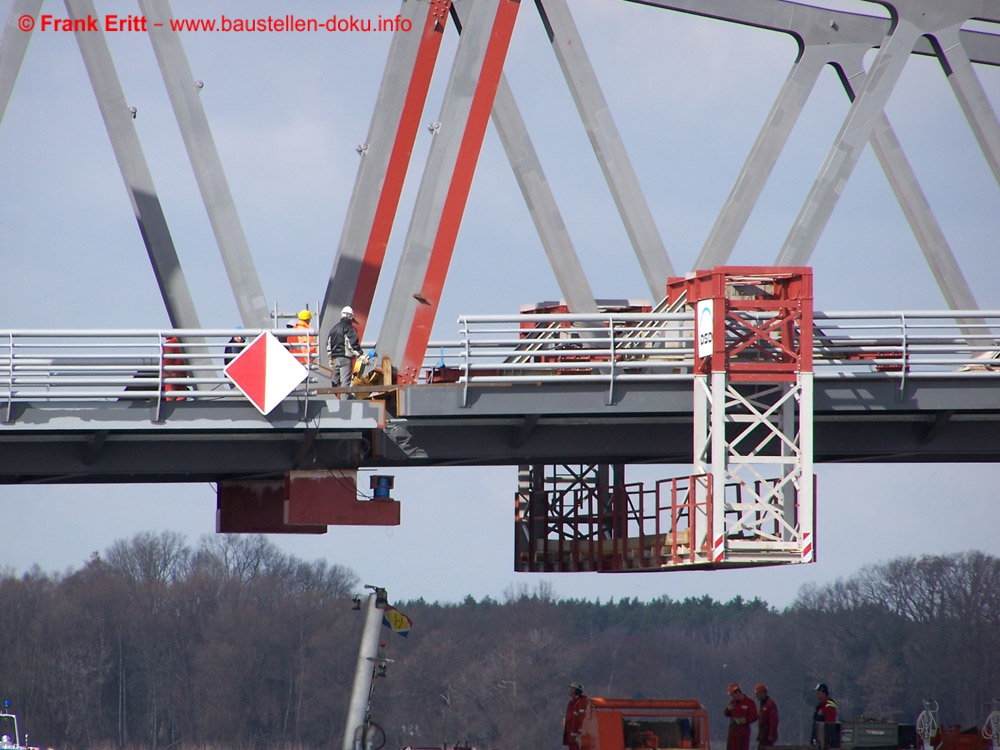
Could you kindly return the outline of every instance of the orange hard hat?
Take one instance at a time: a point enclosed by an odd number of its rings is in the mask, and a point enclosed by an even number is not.
[[[731,694],[737,692],[742,692],[740,685],[734,682],[729,684],[728,689],[728,693]]]
[[[754,688],[755,692],[768,692],[768,689],[766,685],[762,683],[758,683]]]

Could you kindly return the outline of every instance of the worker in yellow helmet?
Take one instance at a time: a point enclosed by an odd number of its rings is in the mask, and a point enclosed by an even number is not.
[[[289,349],[299,362],[306,366],[317,362],[317,353],[316,338],[307,332],[299,335],[288,336]],[[312,315],[308,308],[299,312],[293,329],[311,329]]]

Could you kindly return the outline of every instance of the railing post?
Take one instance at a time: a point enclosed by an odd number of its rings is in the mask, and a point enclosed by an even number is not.
[[[158,340],[159,356],[157,380],[157,398],[153,423],[160,423],[164,421],[162,417],[162,406],[164,395],[165,338],[162,332],[157,333]]]
[[[8,424],[13,421],[13,390],[14,334],[12,330],[8,335],[9,348],[8,367],[8,377],[7,402],[6,413],[4,421]]]
[[[468,322],[466,318],[460,316],[459,321],[461,327],[460,331],[463,337],[464,343],[464,367],[465,373],[461,406],[464,408],[468,406],[468,400],[469,382],[472,376],[471,369],[471,356],[470,339],[468,327]]]
[[[902,398],[905,393],[906,376],[909,364],[908,354],[907,325],[905,312],[900,312],[902,352],[902,364],[899,396]]]
[[[608,324],[610,332],[610,379],[607,405],[613,405],[616,362],[616,346],[614,320],[613,315],[608,315]]]

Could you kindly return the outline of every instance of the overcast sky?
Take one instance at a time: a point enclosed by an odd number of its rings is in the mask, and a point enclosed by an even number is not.
[[[392,599],[462,600],[548,580],[563,597],[761,596],[779,607],[789,603],[803,584],[826,582],[891,556],[979,549],[1000,555],[997,526],[1000,471],[995,465],[818,466],[818,564],[769,570],[623,575],[567,574],[546,577],[512,573],[514,468],[417,469],[396,472],[395,497],[402,502],[402,526],[391,529],[334,528],[321,537],[271,537],[284,549],[305,559],[324,558],[354,568],[365,582],[387,586]],[[318,304],[324,293],[358,166],[355,146],[365,140],[390,41],[389,34],[185,33],[182,38],[216,142],[269,304],[287,311]],[[0,129],[0,246],[6,283],[0,299],[0,329],[49,327],[134,328],[167,326],[167,318],[73,34],[35,32]],[[676,270],[690,269],[794,59],[796,47],[787,36],[614,0],[572,0],[571,9]],[[648,298],[649,293],[532,2],[523,2],[505,70],[596,296]],[[982,309],[1000,309],[1000,192],[936,60],[912,58],[886,110]],[[63,571],[139,531],[179,530],[192,542],[214,530],[215,487],[209,485],[0,487],[4,534],[0,566]],[[816,308],[822,310],[940,309],[946,306],[870,149],[862,158],[815,252]],[[493,127],[489,127],[435,327],[435,338],[454,338],[459,313],[513,313],[522,304],[559,297],[559,291]],[[203,326],[235,326],[239,317],[148,37],[141,33],[118,33],[107,38]],[[849,107],[833,70],[825,71],[731,259],[738,264],[772,263]],[[399,0],[173,1],[175,18],[246,18],[293,13],[302,18],[396,16]],[[395,269],[431,136],[421,128],[385,265]],[[423,121],[436,121],[458,38],[449,27]],[[1000,109],[1000,70],[976,67],[995,109]],[[394,274],[388,270],[379,286],[369,331],[376,333]],[[138,14],[137,3],[100,0],[100,13]],[[838,0],[836,8],[885,16],[873,2]],[[64,4],[47,0],[41,11],[65,19]],[[685,473],[685,467],[662,467],[661,477]]]

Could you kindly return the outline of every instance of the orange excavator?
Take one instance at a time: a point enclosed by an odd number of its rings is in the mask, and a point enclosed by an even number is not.
[[[669,750],[692,749],[709,750],[708,716],[705,707],[696,700],[681,700],[590,698],[581,727],[579,741],[580,750]]]

